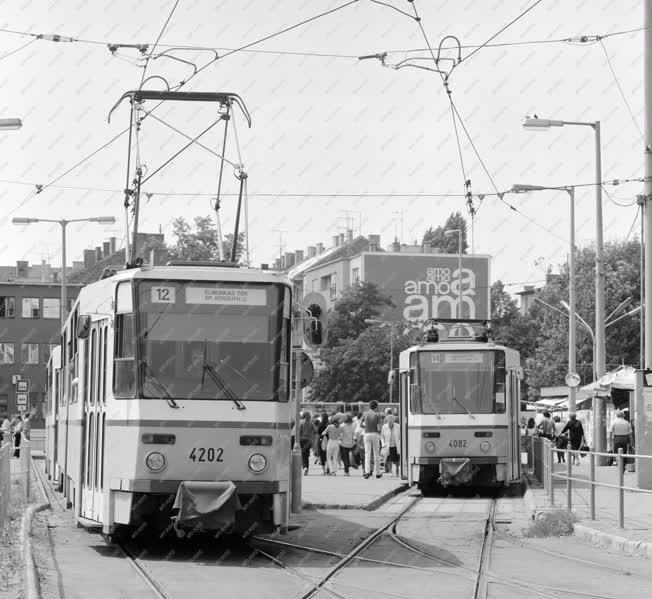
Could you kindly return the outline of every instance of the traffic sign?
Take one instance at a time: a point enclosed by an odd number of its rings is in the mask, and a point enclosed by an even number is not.
[[[29,380],[25,379],[21,379],[17,381],[17,392],[28,393],[29,391]]]
[[[28,393],[17,393],[16,397],[17,401],[17,405],[21,406],[27,406],[28,404]]]
[[[578,387],[581,381],[580,377],[577,373],[573,372],[569,372],[565,377],[565,381],[568,387],[574,388]]]
[[[314,375],[314,367],[312,362],[308,355],[304,352],[301,352],[301,388],[305,388],[307,386],[312,382]],[[293,390],[296,387],[294,378],[293,376],[292,386]]]
[[[18,411],[21,412],[26,412],[27,410],[27,406],[23,405],[19,405],[18,407]]]

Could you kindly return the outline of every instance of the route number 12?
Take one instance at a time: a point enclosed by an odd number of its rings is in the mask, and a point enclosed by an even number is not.
[[[162,303],[171,304],[175,303],[175,287],[157,286],[151,288],[151,303]]]

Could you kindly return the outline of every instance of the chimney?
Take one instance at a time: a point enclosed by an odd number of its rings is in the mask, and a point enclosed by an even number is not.
[[[41,282],[45,282],[47,280],[46,277],[46,262],[45,260],[41,260]]]
[[[395,238],[394,242],[392,244],[392,251],[395,252],[399,252],[400,254],[401,249],[401,245],[399,241]]]
[[[380,235],[370,235],[368,236],[369,246],[369,251],[374,252],[378,251],[380,247]]]
[[[348,244],[349,243],[353,241],[353,230],[347,230],[346,235]]]
[[[422,244],[422,249],[423,253],[432,253],[432,243],[428,241],[427,241]]]
[[[55,271],[52,272],[52,282],[56,284],[60,282],[59,272],[55,270]]]
[[[150,260],[149,262],[150,266],[163,266],[169,261],[170,257],[166,249],[152,249],[150,252]]]
[[[97,246],[95,249],[95,256],[96,262],[98,262],[102,260],[102,251],[101,247]]]
[[[95,256],[95,252],[96,251],[88,249],[90,250],[84,250],[83,255],[84,253],[84,268],[89,268],[95,264],[96,260]]]
[[[261,270],[269,270],[269,264],[267,263],[261,263],[261,267],[260,265]]]
[[[336,235],[332,237],[333,243],[333,247],[339,247],[339,235]]]
[[[324,249],[323,243],[318,243],[316,246],[316,255],[319,255],[323,253]]]
[[[277,258],[274,262],[274,270],[281,270],[281,260]]]
[[[316,256],[316,247],[314,246],[308,246],[307,251],[307,257],[308,259],[312,258]]]
[[[116,237],[112,237],[109,239],[110,247],[110,254],[113,255],[116,251]]]
[[[21,278],[28,278],[28,265],[29,265],[28,261],[16,261],[16,278],[20,279]]]
[[[339,245],[342,246],[345,244],[345,236],[342,232],[342,234],[339,234]]]
[[[303,250],[295,250],[295,263],[297,264],[301,263],[304,259],[304,254]]]
[[[284,258],[285,256],[285,268],[289,268],[295,264],[295,254],[291,252],[286,252]]]
[[[110,242],[103,242],[103,257],[106,258],[110,256],[111,254],[110,246]]]

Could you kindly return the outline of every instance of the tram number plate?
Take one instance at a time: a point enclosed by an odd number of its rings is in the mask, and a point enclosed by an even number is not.
[[[467,446],[467,440],[457,439],[459,440],[450,440],[449,443],[449,447],[458,448],[468,447]]]
[[[196,462],[223,462],[222,456],[223,456],[223,448],[202,448],[193,448],[189,455],[189,459]]]

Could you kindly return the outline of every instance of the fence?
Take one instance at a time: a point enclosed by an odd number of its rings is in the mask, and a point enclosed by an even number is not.
[[[652,455],[624,454],[622,449],[619,449],[617,454],[588,451],[580,453],[589,457],[589,480],[573,476],[572,455],[578,453],[571,449],[558,449],[550,440],[542,438],[534,438],[533,444],[534,474],[543,485],[552,505],[555,506],[555,496],[554,479],[560,479],[566,481],[566,507],[567,511],[572,511],[572,495],[573,483],[589,484],[589,504],[591,520],[595,520],[596,502],[595,496],[597,487],[611,488],[618,490],[618,528],[624,528],[625,514],[625,491],[648,494],[652,494],[652,490],[624,486],[625,460],[632,459],[637,460],[652,459]],[[618,484],[612,484],[596,480],[596,459],[600,456],[617,460],[618,476]],[[566,455],[566,473],[564,474],[554,472],[554,457],[557,451]],[[636,468],[641,467],[638,462]]]
[[[8,519],[9,508],[11,501],[12,478],[20,477],[20,489],[24,497],[26,502],[29,502],[30,494],[31,446],[30,442],[23,438],[19,448],[20,455],[13,473],[12,472],[12,456],[16,448],[10,443],[4,443],[0,449],[0,533],[3,531]]]

